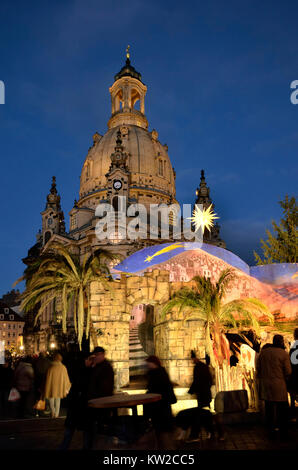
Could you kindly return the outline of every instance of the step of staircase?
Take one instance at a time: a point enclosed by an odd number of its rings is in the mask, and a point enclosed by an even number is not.
[[[129,368],[131,377],[140,375],[144,375],[146,373],[145,366],[145,361],[148,356],[143,349],[139,339],[138,332],[138,327],[133,327],[129,333]]]

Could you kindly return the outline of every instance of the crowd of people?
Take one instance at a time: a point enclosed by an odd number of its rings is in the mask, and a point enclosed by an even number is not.
[[[71,385],[66,367],[62,363],[62,356],[58,353],[51,356],[42,351],[38,357],[30,356],[25,356],[13,360],[6,356],[4,364],[0,366],[0,418],[16,417],[21,419],[26,418],[30,418],[39,414],[50,415],[54,418],[59,416],[60,404],[60,400],[67,396]]]
[[[16,417],[25,418],[38,414],[55,418],[59,417],[61,400],[67,397],[67,411],[64,438],[59,449],[68,449],[76,430],[81,431],[83,439],[83,448],[89,449],[93,448],[95,434],[111,422],[112,411],[88,408],[88,400],[114,395],[114,373],[112,365],[105,357],[105,350],[101,347],[96,347],[92,353],[80,353],[76,360],[64,365],[62,355],[57,353],[50,357],[42,351],[37,358],[27,357],[20,358],[13,368],[8,360],[0,368],[0,417],[6,418],[10,406],[15,405]],[[201,427],[205,428],[208,438],[212,439],[217,432],[219,439],[224,439],[224,431],[210,411],[210,404],[214,394],[212,393],[215,383],[214,371],[209,362],[208,357],[200,360],[192,350],[192,358],[194,365],[193,380],[188,393],[197,397],[197,407],[180,411],[174,419],[171,405],[177,401],[169,376],[158,357],[150,356],[146,359],[147,367],[147,392],[161,394],[161,400],[144,406],[143,418],[154,430],[161,448],[170,448],[175,427],[179,432],[175,439],[194,441],[199,438]],[[281,438],[287,439],[288,423],[289,419],[288,394],[290,394],[290,408],[293,419],[298,391],[298,327],[294,332],[294,342],[290,353],[286,351],[283,336],[275,335],[272,342],[264,345],[257,356],[256,367],[260,399],[264,401],[269,437],[274,437],[278,428]],[[19,396],[15,402],[10,401],[11,389],[16,389]]]

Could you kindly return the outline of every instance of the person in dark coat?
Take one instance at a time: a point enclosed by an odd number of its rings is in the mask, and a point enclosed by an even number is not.
[[[72,377],[73,382],[68,396],[68,407],[67,416],[65,422],[65,429],[63,441],[59,447],[60,450],[67,450],[69,447],[76,429],[81,431],[85,430],[88,424],[86,420],[87,398],[87,393],[90,376],[92,369],[91,370],[93,357],[88,353],[82,353],[81,357],[78,361],[77,367],[74,367]]]
[[[291,418],[295,420],[296,419],[295,412],[295,401],[298,400],[298,327],[294,331],[294,342],[290,349],[290,357],[292,372],[289,380],[288,387],[290,394],[290,400],[291,398],[290,404]]]
[[[30,418],[33,416],[34,394],[34,370],[32,364],[32,358],[29,356],[21,359],[14,373],[14,385],[17,389],[21,396],[18,404],[19,408],[18,412],[19,414],[19,418]]]
[[[269,433],[269,437],[274,437],[276,428],[280,429],[280,434],[283,439],[287,439],[288,401],[287,383],[292,371],[289,356],[285,350],[284,339],[282,335],[275,335],[273,338],[273,344],[262,348],[261,352],[258,357],[256,366],[257,376],[259,383],[259,395],[260,399],[265,401],[265,411],[267,424]]]
[[[87,396],[88,400],[113,395],[114,385],[114,372],[111,364],[105,357],[105,350],[101,347],[96,347],[92,353],[93,359],[92,371],[90,375]]]
[[[157,440],[161,448],[169,448],[170,443],[169,434],[173,428],[173,419],[171,407],[177,400],[173,388],[173,386],[165,369],[162,365],[158,357],[152,355],[147,358],[146,361],[148,368],[148,372],[147,377],[148,381],[147,388],[147,393],[154,393],[159,394],[163,397],[160,401],[144,405],[144,416],[151,420],[154,429],[157,435]]]
[[[13,373],[12,369],[8,360],[6,358],[4,364],[0,364],[0,418],[6,418],[8,415],[8,410],[9,404],[8,399],[10,391],[12,387],[13,381]]]
[[[193,442],[198,440],[199,433],[201,426],[205,427],[208,433],[208,437],[213,437],[214,431],[212,415],[209,409],[210,403],[212,399],[211,388],[213,384],[213,380],[209,366],[197,358],[195,352],[191,350],[191,356],[192,360],[195,365],[193,375],[193,381],[188,392],[190,395],[197,395],[198,407],[180,411],[176,418],[176,424],[183,431],[177,439],[185,439],[187,429],[191,428],[191,432],[188,441]]]
[[[35,379],[35,401],[40,400],[44,396],[47,373],[51,365],[51,361],[48,358],[46,352],[43,351],[39,353],[39,356],[33,365],[34,369]],[[43,411],[36,412],[41,416],[45,415],[50,413],[49,403],[46,399],[46,409]]]
[[[114,373],[112,365],[105,357],[105,350],[101,347],[96,347],[92,353],[92,364],[87,389],[87,393],[86,397],[88,401],[92,399],[109,396],[113,395],[114,389]],[[111,414],[109,410],[91,409],[87,406],[86,411],[86,425],[84,431],[84,449],[92,449],[97,426],[101,426],[107,422]]]
[[[36,360],[34,364],[35,380],[35,386],[37,391],[43,395],[44,391],[47,373],[51,365],[51,361],[47,358],[47,354],[44,352],[40,352],[39,355],[38,359]]]
[[[195,354],[192,350],[192,360],[195,365],[193,375],[193,381],[188,393],[192,395],[196,395],[198,403],[198,408],[209,407],[212,399],[211,388],[213,381],[208,365],[196,358]]]

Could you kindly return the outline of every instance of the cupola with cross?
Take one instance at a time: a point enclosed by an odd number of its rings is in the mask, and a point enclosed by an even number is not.
[[[147,87],[142,82],[140,73],[135,70],[130,61],[130,55],[129,50],[130,46],[128,46],[126,52],[126,62],[118,74],[116,74],[114,83],[109,89],[111,96],[112,114],[108,124],[109,129],[124,124],[130,124],[139,126],[148,129],[148,122],[145,116],[145,96],[147,91]]]

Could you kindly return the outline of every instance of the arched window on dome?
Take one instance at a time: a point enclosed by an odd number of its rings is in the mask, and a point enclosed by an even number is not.
[[[116,112],[120,111],[123,107],[123,91],[121,88],[116,94],[114,98],[114,103],[112,103],[114,110],[114,112]]]
[[[139,110],[140,110],[140,94],[136,89],[132,89],[131,92],[131,98],[130,96],[131,102],[131,108],[133,108]]]
[[[161,177],[162,176],[164,175],[164,171],[163,160],[159,159],[158,162],[158,173]]]
[[[85,178],[86,180],[90,178],[92,173],[92,163],[93,162],[89,161],[87,163],[86,161],[85,168]]]

